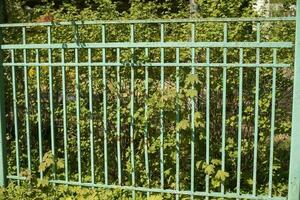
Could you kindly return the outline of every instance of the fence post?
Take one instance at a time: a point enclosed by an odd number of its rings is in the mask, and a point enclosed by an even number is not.
[[[300,0],[297,0],[296,13],[296,28],[295,49],[295,53],[294,57],[295,61],[294,66],[294,85],[293,96],[292,125],[291,142],[290,165],[288,193],[288,200],[300,200],[300,164],[299,160],[300,150]]]
[[[6,129],[5,124],[6,126],[5,117],[5,112],[4,83],[4,76],[3,61],[1,45],[3,40],[2,35],[2,30],[0,27],[0,185],[1,187],[6,186],[7,182],[7,177],[6,179],[7,173],[7,168],[6,139]],[[5,11],[4,0],[0,0],[0,23],[4,23],[4,13]]]

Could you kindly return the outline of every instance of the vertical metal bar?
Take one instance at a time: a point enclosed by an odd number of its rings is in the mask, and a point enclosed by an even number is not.
[[[191,199],[194,199],[194,194],[193,196],[194,188],[194,176],[195,156],[195,97],[192,97],[191,100],[191,184],[191,190],[192,196],[191,194]],[[192,23],[191,32],[191,42],[195,42],[195,23]],[[192,48],[191,51],[191,61],[193,65],[195,62],[195,48]],[[194,77],[195,75],[195,67],[194,64],[192,67],[192,71],[191,72]],[[195,90],[194,83],[192,85],[192,90]]]
[[[94,158],[94,123],[93,119],[94,115],[93,110],[93,86],[92,67],[91,65],[92,61],[92,51],[89,47],[88,52],[88,62],[89,64],[88,68],[89,86],[89,120],[90,138],[90,146],[91,158],[90,156],[91,164],[91,181],[94,185],[95,181],[95,168],[94,170],[95,165]]]
[[[300,200],[300,166],[299,157],[300,135],[300,125],[299,121],[300,117],[300,12],[300,0],[297,0],[297,7],[296,26],[295,49],[295,53],[294,76],[293,100],[292,128],[291,141],[290,166],[289,175],[288,198],[290,200]]]
[[[259,79],[260,73],[260,68],[258,67],[256,67],[255,90],[255,110],[254,129],[254,150],[253,177],[253,188],[252,188],[254,197],[256,194],[257,175],[257,160],[258,142],[258,132],[259,114],[259,87],[260,77]],[[256,64],[259,64],[260,62],[260,49],[258,48],[256,48]],[[260,24],[258,21],[257,26],[257,42],[260,42]]]
[[[210,162],[210,149],[209,151],[210,145],[210,67],[207,67],[206,70],[206,164],[209,164]],[[207,174],[205,178],[205,190],[207,194],[209,191],[209,175]],[[210,49],[208,48],[206,48],[206,64],[210,65]],[[206,200],[210,199],[207,197],[206,197]]]
[[[135,166],[134,139],[134,89],[135,85],[134,74],[135,76],[134,69],[134,49],[132,49],[131,71],[131,85],[130,90],[131,94],[130,107],[130,116],[131,120],[130,125],[130,136],[131,160],[131,167],[132,185],[134,188],[135,184]],[[134,42],[134,25],[132,24],[130,24],[130,39],[133,44]],[[133,190],[132,193],[132,198],[135,199],[135,190]]]
[[[118,171],[118,184],[121,185],[122,183],[122,179],[121,162],[121,127],[120,123],[121,119],[120,114],[121,106],[121,102],[120,98],[121,94],[120,95],[121,86],[120,71],[120,67],[118,64],[117,69],[117,147]],[[117,63],[120,63],[120,48],[117,48]]]
[[[144,142],[145,160],[145,167],[146,171],[147,181],[148,188],[150,188],[150,175],[149,166],[148,149],[148,103],[149,87],[148,89],[149,83],[149,77],[148,66],[145,66],[145,108],[144,106],[145,114],[145,119],[144,136]],[[147,47],[145,50],[145,55],[148,60],[149,57],[149,52]],[[147,192],[147,198],[151,197],[150,196],[150,194],[151,193]]]
[[[5,89],[4,82],[4,75],[3,58],[2,51],[0,47],[0,98],[0,186],[6,186],[7,184],[7,177],[6,179],[7,173],[7,160],[6,139],[6,134],[5,105],[5,100],[4,87]],[[4,5],[5,1],[2,1],[0,6],[0,23],[4,22],[4,14],[5,10]],[[3,42],[2,27],[0,30],[0,46]]]
[[[240,195],[241,174],[241,152],[242,134],[242,121],[243,99],[243,67],[240,67],[239,70],[239,93],[238,112],[238,142],[237,161],[237,195]],[[243,48],[240,48],[239,54],[240,64],[243,64]]]
[[[53,92],[53,75],[52,56],[52,49],[49,48],[48,50],[48,54],[49,72],[49,85],[50,111],[50,119],[51,137],[51,149],[54,160],[56,159],[55,139],[55,134],[54,129],[55,131],[54,122],[54,111]],[[48,44],[51,44],[52,42],[51,30],[51,26],[48,26],[47,29],[48,40]],[[56,165],[54,162],[53,169],[53,178],[56,179]]]
[[[39,51],[40,50],[36,49],[36,64],[37,62],[36,71],[36,78],[37,96],[37,115],[38,127],[38,131],[39,149],[39,162],[42,163],[43,161],[43,151],[42,144],[43,146],[42,139],[42,126],[41,109],[41,96],[40,91],[41,93],[40,84],[40,66],[38,66],[39,62]],[[40,171],[40,179],[44,178],[43,177],[43,171]]]
[[[107,101],[106,76],[106,66],[103,66],[102,68],[102,72],[103,90],[103,122],[104,140],[104,167],[105,185],[108,185],[108,164],[107,139],[107,107],[106,105]],[[106,34],[105,25],[102,25],[102,43],[105,43],[106,38]],[[106,61],[106,50],[104,47],[102,50],[102,62],[105,63]]]
[[[6,186],[7,184],[7,177],[6,179],[7,173],[7,158],[6,139],[6,135],[5,104],[5,97],[4,89],[5,87],[4,82],[4,78],[3,57],[3,53],[0,47],[0,97],[0,186]],[[5,7],[5,0],[0,0],[0,23],[4,23],[4,16],[6,12]],[[2,34],[3,29],[1,27],[0,30],[0,46],[3,42],[3,32]]]
[[[222,106],[222,149],[222,162],[221,167],[222,171],[225,171],[225,154],[226,136],[226,104],[227,86],[227,68],[225,65],[223,68],[223,87]],[[228,23],[224,23],[224,40],[225,44],[227,42],[228,28]],[[224,48],[223,53],[224,54],[223,61],[224,64],[227,64],[227,48]],[[225,190],[224,184],[222,181],[221,186],[221,193],[224,194]]]
[[[20,177],[20,165],[19,142],[19,132],[18,113],[17,98],[17,94],[16,75],[16,66],[12,66],[12,78],[13,96],[13,105],[14,123],[15,140],[16,150],[16,164],[17,176]],[[14,55],[15,57],[15,50],[11,50],[11,61],[13,65],[15,62]],[[18,185],[20,185],[20,180],[17,180]]]
[[[179,97],[179,89],[180,85],[179,74],[179,65],[180,59],[179,61],[180,55],[179,48],[176,48],[176,65],[177,63],[176,70],[176,108],[176,127],[177,127],[179,123],[180,118],[180,114]],[[179,191],[180,189],[180,179],[179,174],[180,176],[180,134],[178,129],[176,128],[176,184],[175,182],[176,187],[176,191]],[[179,198],[179,196],[177,193],[176,195],[176,200],[180,199]]]
[[[160,177],[161,187],[163,190],[164,186],[164,146],[164,111],[162,107],[160,110]],[[161,66],[160,83],[160,88],[161,96],[165,95],[164,94],[164,66]],[[164,23],[160,24],[160,28],[161,34],[160,32],[161,37],[160,42],[163,43],[164,41]],[[163,65],[164,61],[164,49],[162,48],[160,48],[161,58],[161,62]]]
[[[80,112],[80,86],[79,67],[78,65],[79,61],[79,57],[78,50],[79,49],[75,48],[75,64],[78,64],[76,65],[75,66],[75,84],[76,102],[76,116],[77,134],[77,147],[78,175],[78,182],[81,183],[82,181],[82,177],[81,158],[81,135]],[[78,29],[78,25],[74,25],[74,42],[79,43]]]
[[[65,181],[69,181],[68,170],[69,170],[68,163],[68,143],[67,124],[67,103],[66,84],[66,66],[64,65],[65,61],[65,49],[62,49],[61,53],[62,71],[62,80],[63,104],[63,128],[64,146],[64,156],[65,174]]]
[[[27,52],[25,48],[23,51],[24,70],[24,78],[25,92],[24,90],[25,96],[25,118],[26,130],[27,148],[28,166],[28,170],[31,171],[31,148],[30,131],[30,127],[29,110],[29,106],[28,81],[28,72],[26,64],[27,64]],[[26,44],[26,27],[24,27],[22,28],[23,44]]]
[[[268,195],[271,199],[272,195],[272,189],[273,167],[274,149],[274,141],[275,123],[275,115],[276,93],[276,73],[277,71],[275,67],[273,67],[272,70],[272,94],[271,113],[271,120],[270,147],[270,155],[269,168],[269,172]],[[277,62],[277,49],[274,49],[273,52],[273,64],[276,64]]]

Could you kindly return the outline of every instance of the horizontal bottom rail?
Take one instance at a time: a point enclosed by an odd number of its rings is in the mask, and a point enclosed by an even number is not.
[[[109,42],[107,43],[64,43],[42,44],[11,44],[1,45],[0,48],[4,50],[7,49],[57,49],[92,48],[134,48],[291,48],[294,46],[292,42],[135,42]]]
[[[228,198],[244,199],[263,200],[287,200],[287,197],[272,197],[260,195],[256,196],[249,194],[226,193],[222,194],[223,193],[213,192],[199,192],[185,191],[181,191],[169,189],[150,188],[142,187],[127,186],[115,185],[107,185],[99,183],[86,183],[70,181],[58,180],[49,180],[50,183],[60,184],[74,186],[92,187],[108,189],[120,189],[133,191],[146,192],[161,193],[185,195],[189,195],[207,197]],[[26,177],[11,176],[7,176],[8,179],[21,180],[26,180]]]
[[[34,66],[83,66],[95,66],[93,67],[109,66],[113,67],[120,66],[135,66],[140,67],[138,66],[144,67],[142,66],[153,67],[178,67],[176,66],[183,67],[192,67],[190,66],[199,67],[248,67],[252,68],[259,67],[267,67],[282,68],[286,68],[291,66],[290,64],[280,63],[276,64],[266,63],[254,64],[256,63],[242,63],[244,64],[238,63],[109,63],[97,62],[91,63],[85,62],[81,62],[79,63],[27,63],[3,63],[3,66],[7,67],[10,66],[25,66],[29,67]]]

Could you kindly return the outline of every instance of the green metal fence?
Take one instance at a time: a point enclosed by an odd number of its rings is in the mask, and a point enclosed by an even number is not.
[[[199,19],[167,20],[103,21],[1,24],[2,36],[0,78],[1,101],[0,108],[1,152],[0,183],[4,186],[9,181],[15,181],[19,184],[36,176],[42,179],[50,172],[39,170],[43,162],[45,168],[45,154],[58,161],[52,165],[49,179],[50,183],[114,189],[118,188],[131,191],[134,198],[139,191],[148,196],[152,193],[167,193],[178,199],[185,196],[193,198],[264,199],[299,199],[300,169],[297,154],[300,138],[299,130],[300,72],[297,66],[300,58],[295,55],[295,69],[291,71],[293,52],[294,47],[299,52],[300,42],[272,40],[269,30],[275,24],[290,24],[292,28],[297,20],[296,38],[300,38],[299,21],[292,17],[284,18]],[[288,195],[273,192],[274,178],[274,155],[278,146],[273,144],[277,134],[276,103],[277,73],[281,71],[293,73],[294,80],[293,121],[290,162]],[[201,163],[210,164],[219,151],[220,173],[235,168],[236,174],[229,174],[236,185],[221,182],[218,188],[212,186],[212,177],[198,168]],[[266,119],[270,122],[267,151],[268,159],[264,164],[259,160],[261,147],[260,141],[262,125],[259,119]],[[253,31],[240,42],[230,35],[240,25]],[[150,104],[160,104],[160,98],[168,94],[172,96],[174,106],[162,105],[153,110]],[[247,164],[252,171],[251,184],[246,186],[242,170]],[[237,148],[234,155],[227,155],[230,145],[228,139],[232,134]],[[266,94],[270,95],[268,111],[262,111],[261,97]],[[220,100],[216,123],[212,113],[215,100]],[[246,140],[252,140],[251,154],[244,154]],[[254,91],[245,91],[245,77],[252,82]],[[230,128],[231,111],[234,107],[236,116],[234,120],[236,129]],[[186,31],[183,37],[178,33],[176,41],[171,40],[178,29],[183,27]],[[187,95],[183,98],[181,93],[185,86],[183,80],[190,81],[190,88],[186,90]],[[203,32],[205,26],[216,28],[216,34]],[[209,41],[201,39],[202,34],[212,34]],[[100,33],[94,39],[88,33],[96,30]],[[244,109],[249,101],[253,109],[247,113]],[[220,124],[219,130],[213,129],[212,124]],[[174,160],[172,167],[164,168],[168,163]],[[146,29],[152,31],[150,35],[143,35]],[[199,118],[205,121],[203,125],[198,125]],[[284,182],[288,177],[276,177]],[[266,186],[267,192],[261,190],[262,185]],[[275,162],[289,163],[287,159]],[[219,80],[220,84],[216,85],[212,80]],[[260,57],[265,54],[269,54],[268,58]],[[157,129],[151,126],[157,122]],[[228,80],[236,80],[232,85]],[[220,141],[216,145],[211,142]],[[183,126],[189,126],[188,130]]]

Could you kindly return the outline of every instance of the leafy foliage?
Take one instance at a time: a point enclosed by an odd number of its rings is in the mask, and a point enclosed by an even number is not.
[[[145,82],[146,68],[139,66],[144,63],[161,61],[159,48],[149,49],[149,56],[141,49],[135,49],[134,56],[129,48],[122,49],[120,59],[122,63],[129,63],[134,60],[135,87],[134,96],[134,150],[136,185],[146,187],[150,177],[150,187],[160,187],[160,110],[163,110],[164,138],[164,162],[165,188],[175,189],[176,157],[176,133],[180,132],[179,150],[180,176],[180,189],[189,191],[191,178],[191,143],[192,139],[191,101],[195,103],[194,123],[195,129],[195,190],[205,191],[205,176],[209,177],[210,190],[218,192],[222,183],[228,192],[236,192],[238,144],[238,108],[239,68],[227,67],[227,98],[226,109],[225,170],[222,170],[222,111],[223,71],[222,67],[210,68],[209,75],[206,68],[196,68],[195,74],[191,74],[191,67],[181,67],[179,71],[179,92],[176,92],[176,69],[170,66],[164,68],[165,82],[162,90],[160,79],[161,69],[157,67],[149,67],[149,89],[146,95]],[[75,95],[76,72],[73,66],[53,68],[53,78],[55,141],[51,140],[49,97],[49,66],[40,67],[40,84],[42,108],[42,143],[43,157],[41,163],[39,153],[39,139],[36,96],[37,70],[36,66],[30,66],[26,69],[28,73],[29,113],[32,161],[33,169],[27,169],[26,123],[24,73],[23,67],[16,67],[16,76],[19,143],[21,174],[35,184],[32,188],[25,182],[21,187],[11,183],[7,189],[2,189],[0,195],[11,198],[32,199],[58,199],[84,198],[95,199],[100,197],[110,199],[129,198],[131,194],[123,191],[96,190],[74,187],[52,186],[49,181],[53,179],[53,168],[56,168],[58,179],[64,180],[66,167],[69,174],[69,180],[78,180],[77,133],[77,125]],[[160,2],[156,1],[132,1],[128,12],[119,13],[115,3],[105,0],[97,0],[95,5],[81,9],[71,4],[63,4],[58,9],[50,2],[34,9],[30,15],[22,7],[22,1],[11,2],[8,7],[11,12],[11,21],[28,21],[46,13],[51,13],[56,21],[124,19],[191,18],[188,4],[184,1],[178,1],[174,8],[173,1]],[[116,83],[117,71],[115,67],[106,67],[107,116],[109,184],[118,184],[116,143],[121,140],[122,180],[123,185],[131,185],[132,180],[130,124],[132,117],[130,113],[130,76],[131,68],[129,64],[120,68],[121,84]],[[88,67],[79,67],[80,109],[80,139],[82,171],[83,182],[90,182],[92,163],[90,157],[91,136],[90,131],[90,119],[93,119],[95,167],[96,182],[104,183],[104,156],[103,91],[104,93],[102,67],[92,67],[92,84],[93,114],[89,109]],[[277,68],[276,107],[276,122],[274,143],[273,190],[274,195],[284,196],[287,191],[288,167],[291,121],[292,69]],[[253,184],[254,116],[255,83],[256,71],[250,67],[243,70],[243,84],[241,158],[241,193],[251,193]],[[268,194],[268,184],[272,94],[272,68],[260,68],[260,74],[258,159],[257,184],[259,194]],[[199,11],[192,17],[243,17],[256,16],[252,8],[254,1],[207,1],[197,0]],[[12,83],[11,68],[6,68],[7,135],[9,152],[9,174],[16,174],[16,148],[13,110]],[[290,22],[262,23],[261,41],[294,41],[294,24]],[[229,24],[228,41],[256,41],[256,24],[248,22],[233,23]],[[223,41],[223,23],[206,22],[196,26],[196,41]],[[165,41],[190,41],[190,24],[165,24]],[[159,25],[148,24],[144,25],[135,25],[135,41],[160,41]],[[130,28],[122,24],[106,26],[106,42],[122,42],[129,41]],[[101,42],[102,35],[99,26],[94,25],[78,26],[79,42]],[[74,42],[74,27],[63,27],[55,26],[52,30],[52,43],[63,43]],[[47,29],[34,27],[27,30],[27,43],[47,43]],[[62,69],[66,69],[67,129],[67,148],[64,143],[62,89]],[[21,31],[17,29],[5,29],[4,34],[4,42],[8,44],[21,43]],[[278,49],[278,62],[292,64],[293,55],[291,50]],[[210,63],[223,63],[223,48],[211,48],[210,53]],[[244,49],[244,63],[256,63],[255,49]],[[121,135],[117,135],[116,121],[117,107],[117,97],[120,97]],[[272,63],[272,51],[261,49],[261,63]],[[180,52],[180,62],[191,62],[191,50],[182,48]],[[237,49],[229,49],[227,59],[229,63],[237,63],[239,56]],[[165,48],[165,62],[175,62],[175,49]],[[206,49],[195,48],[197,62],[206,62]],[[106,62],[113,62],[117,60],[116,49],[106,49]],[[100,62],[103,55],[102,49],[95,49],[92,53],[92,62]],[[73,48],[65,51],[65,62],[74,62],[75,53]],[[210,106],[208,114],[206,112],[207,78],[210,78]],[[79,49],[79,62],[87,62],[88,56],[86,49]],[[61,62],[61,51],[52,50],[52,62]],[[48,63],[48,52],[40,49],[39,62]],[[148,149],[150,174],[147,173],[145,166],[145,145]],[[15,51],[15,62],[23,62],[23,51]],[[27,50],[28,61],[35,62],[35,51]],[[5,62],[11,62],[11,52],[4,52]],[[207,140],[209,144],[210,158],[206,160],[206,150]],[[179,120],[176,124],[176,102],[179,106]],[[172,198],[172,196],[152,196],[151,199]],[[68,151],[67,166],[65,164],[65,147]],[[54,141],[56,152],[50,151]],[[209,127],[210,137],[205,133]],[[42,171],[44,178],[39,178]],[[147,103],[147,113],[144,112]]]

